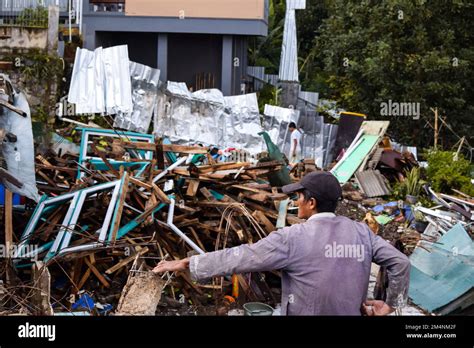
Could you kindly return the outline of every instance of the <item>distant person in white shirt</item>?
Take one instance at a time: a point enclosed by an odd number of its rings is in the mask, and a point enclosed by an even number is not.
[[[302,135],[300,131],[296,128],[296,124],[292,121],[289,125],[289,129],[291,133],[291,144],[289,156],[289,160],[291,164],[295,164],[299,162],[302,158],[302,154],[301,141]]]

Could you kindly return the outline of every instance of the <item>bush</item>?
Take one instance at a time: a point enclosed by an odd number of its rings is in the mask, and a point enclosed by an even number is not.
[[[471,181],[471,174],[470,163],[461,154],[456,162],[454,159],[455,153],[448,151],[430,151],[427,156],[428,166],[426,173],[433,189],[438,192],[451,193],[451,189],[457,189],[471,196],[474,196],[474,187]]]
[[[16,24],[25,27],[31,27],[48,28],[48,8],[42,7],[37,7],[35,8],[24,8],[19,15],[16,20]]]

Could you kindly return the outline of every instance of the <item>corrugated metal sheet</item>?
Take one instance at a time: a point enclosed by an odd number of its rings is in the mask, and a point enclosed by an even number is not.
[[[280,107],[266,104],[264,111],[264,128],[269,135],[273,143],[277,145],[284,154],[287,149],[289,152],[290,146],[290,133],[288,129],[289,123],[294,122],[297,124],[301,113],[298,110],[285,108]]]
[[[100,47],[93,52],[83,49],[77,48],[76,53],[68,98],[69,103],[76,104],[76,114],[101,113],[115,114],[119,112],[128,113],[132,111],[133,107],[128,52],[127,44],[103,49]]]
[[[254,79],[254,87],[257,91],[262,89],[264,85],[264,83],[267,83],[271,85],[276,87],[278,84],[278,79],[279,79],[278,75],[269,74],[265,74],[265,67],[260,67],[250,66],[248,67],[247,68],[247,75],[252,78]]]
[[[292,81],[297,82],[299,81],[298,74],[298,58],[297,51],[298,45],[297,38],[295,9],[305,9],[306,5],[306,0],[287,0],[286,12],[284,30],[282,49],[279,73],[279,77],[280,81]]]
[[[365,170],[367,171],[356,172],[355,176],[362,190],[369,198],[373,197],[377,197],[387,195],[389,195],[391,192],[385,181],[385,179],[378,170]]]
[[[313,106],[317,106],[318,105],[319,97],[319,93],[314,92],[300,91],[298,97],[300,99],[304,101],[305,102],[312,104]]]
[[[123,113],[119,112],[114,119],[114,127],[125,129],[130,131],[147,133],[149,127],[156,102],[157,92],[159,84],[160,70],[152,68],[148,66],[133,62],[130,62],[130,73],[132,80],[132,91],[133,111],[130,113]]]
[[[445,234],[435,243],[431,243],[421,240],[420,242],[422,247],[417,247],[410,257],[411,265],[409,295],[413,302],[422,308],[431,312],[441,312],[438,314],[447,314],[455,308],[448,309],[448,304],[458,299],[473,289],[474,283],[474,243],[461,224],[457,224]]]
[[[306,9],[306,0],[288,0],[287,2],[289,7],[295,9]]]
[[[275,87],[278,85],[278,81],[279,77],[278,75],[270,74],[265,74],[264,77],[265,81],[271,85]]]
[[[265,73],[265,67],[249,66],[247,68],[247,74],[254,79],[254,88],[257,92],[258,91],[262,89],[264,85],[262,81],[264,81]]]

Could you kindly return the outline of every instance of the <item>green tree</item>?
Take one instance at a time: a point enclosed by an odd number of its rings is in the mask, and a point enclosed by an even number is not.
[[[380,1],[372,0],[353,1],[335,0],[327,3],[329,15],[321,27],[314,46],[314,59],[321,61],[314,66],[322,63],[331,92],[326,97],[336,100],[344,107],[351,110],[366,113],[373,119],[385,119],[380,113],[382,102],[392,101],[420,103],[422,119],[417,121],[407,117],[397,117],[385,118],[392,122],[389,130],[396,139],[402,142],[425,146],[432,143],[433,131],[425,126],[426,120],[433,120],[432,107],[438,107],[441,115],[447,115],[447,121],[455,131],[466,136],[469,142],[473,143],[474,129],[473,83],[474,79],[474,58],[472,22],[474,18],[474,5],[471,1],[457,0],[453,1],[395,0]],[[451,146],[458,140],[445,130],[442,134],[445,147]]]

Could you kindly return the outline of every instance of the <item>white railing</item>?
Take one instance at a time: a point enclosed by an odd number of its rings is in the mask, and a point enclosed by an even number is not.
[[[58,6],[61,12],[65,12],[63,11],[68,11],[68,0],[0,0],[0,10],[8,12],[9,11],[21,11],[26,8],[47,7],[50,5]],[[75,10],[76,5],[77,1],[72,1],[72,9]]]
[[[0,25],[23,26],[37,26],[42,27],[48,25],[47,20],[44,19],[44,15],[35,11],[26,12],[25,10],[29,9],[31,10],[44,8],[46,9],[50,6],[58,6],[60,12],[68,14],[68,18],[69,28],[71,24],[75,24],[79,26],[79,32],[82,33],[82,12],[83,0],[0,0]]]

